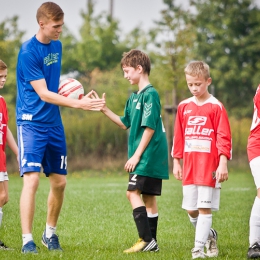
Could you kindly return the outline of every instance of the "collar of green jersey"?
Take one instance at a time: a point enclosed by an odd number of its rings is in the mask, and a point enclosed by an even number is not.
[[[150,84],[149,84],[144,88],[138,93],[138,91],[134,93],[139,94],[140,94],[144,92],[151,87],[154,87]]]

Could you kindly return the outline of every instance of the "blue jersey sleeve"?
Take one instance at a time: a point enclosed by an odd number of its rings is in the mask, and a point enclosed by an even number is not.
[[[24,79],[27,83],[31,81],[36,80],[42,79],[44,78],[43,71],[41,64],[41,61],[35,54],[28,51],[25,51],[20,54],[20,57],[22,61],[20,64],[22,70],[24,75]]]

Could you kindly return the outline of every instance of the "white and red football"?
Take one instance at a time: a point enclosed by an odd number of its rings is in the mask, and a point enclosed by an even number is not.
[[[60,81],[58,90],[58,94],[59,94],[66,97],[74,99],[81,99],[84,95],[84,89],[81,83],[75,79],[71,78],[68,78],[61,81]]]

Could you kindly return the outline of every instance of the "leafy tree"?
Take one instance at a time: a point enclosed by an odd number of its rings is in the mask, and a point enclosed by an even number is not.
[[[8,68],[8,79],[3,90],[2,89],[1,94],[5,95],[6,99],[8,99],[8,103],[12,101],[14,105],[16,94],[16,69],[17,55],[21,44],[21,40],[24,34],[24,31],[19,31],[18,26],[18,16],[14,16],[14,17],[6,20],[0,24],[0,58],[7,64]],[[9,98],[6,94],[10,94]]]
[[[95,17],[94,14],[94,5],[91,0],[89,0],[87,6],[87,12],[82,11],[81,15],[83,19],[83,24],[80,30],[81,39],[76,46],[75,55],[79,65],[78,70],[80,73],[88,77],[89,77],[91,72],[96,68],[98,68],[101,70],[109,70],[114,68],[118,63],[124,50],[124,47],[120,43],[119,37],[120,33],[117,21],[113,19],[108,15],[104,12],[99,15]]]
[[[78,41],[75,36],[71,33],[65,25],[64,25],[60,39],[62,43],[63,48],[62,67],[62,74],[67,74],[71,72],[77,71],[80,66],[79,63],[79,59],[76,57],[75,50],[78,43]]]
[[[190,14],[189,11],[182,10],[181,6],[176,5],[174,0],[164,0],[166,8],[160,12],[162,16],[160,20],[156,22],[157,25],[155,29],[151,30],[149,34],[151,42],[154,42],[155,51],[154,49],[150,55],[154,64],[154,69],[157,76],[156,78],[159,80],[158,84],[161,89],[170,91],[174,89],[176,92],[178,100],[182,99],[188,95],[188,91],[184,75],[184,68],[186,63],[191,59],[193,52],[193,44],[195,39],[195,35],[193,31],[193,27],[188,18]]]
[[[252,0],[236,0],[220,1],[194,0],[190,2],[196,9],[191,21],[196,31],[195,53],[194,58],[203,59],[210,65],[213,82],[216,88],[216,95],[225,105],[231,114],[238,116],[238,117],[252,115],[252,100],[256,87],[259,82],[260,54],[260,47],[258,41],[260,34],[260,11]]]
[[[135,28],[127,34],[125,36],[123,40],[122,39],[122,43],[125,47],[125,51],[128,51],[132,49],[139,49],[144,51],[148,51],[150,43],[149,34],[141,28],[139,27],[137,27]]]

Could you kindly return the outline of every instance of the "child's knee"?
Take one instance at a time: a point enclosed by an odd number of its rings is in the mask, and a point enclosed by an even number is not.
[[[197,210],[187,210],[188,215],[192,218],[197,218],[199,214],[199,211]]]

